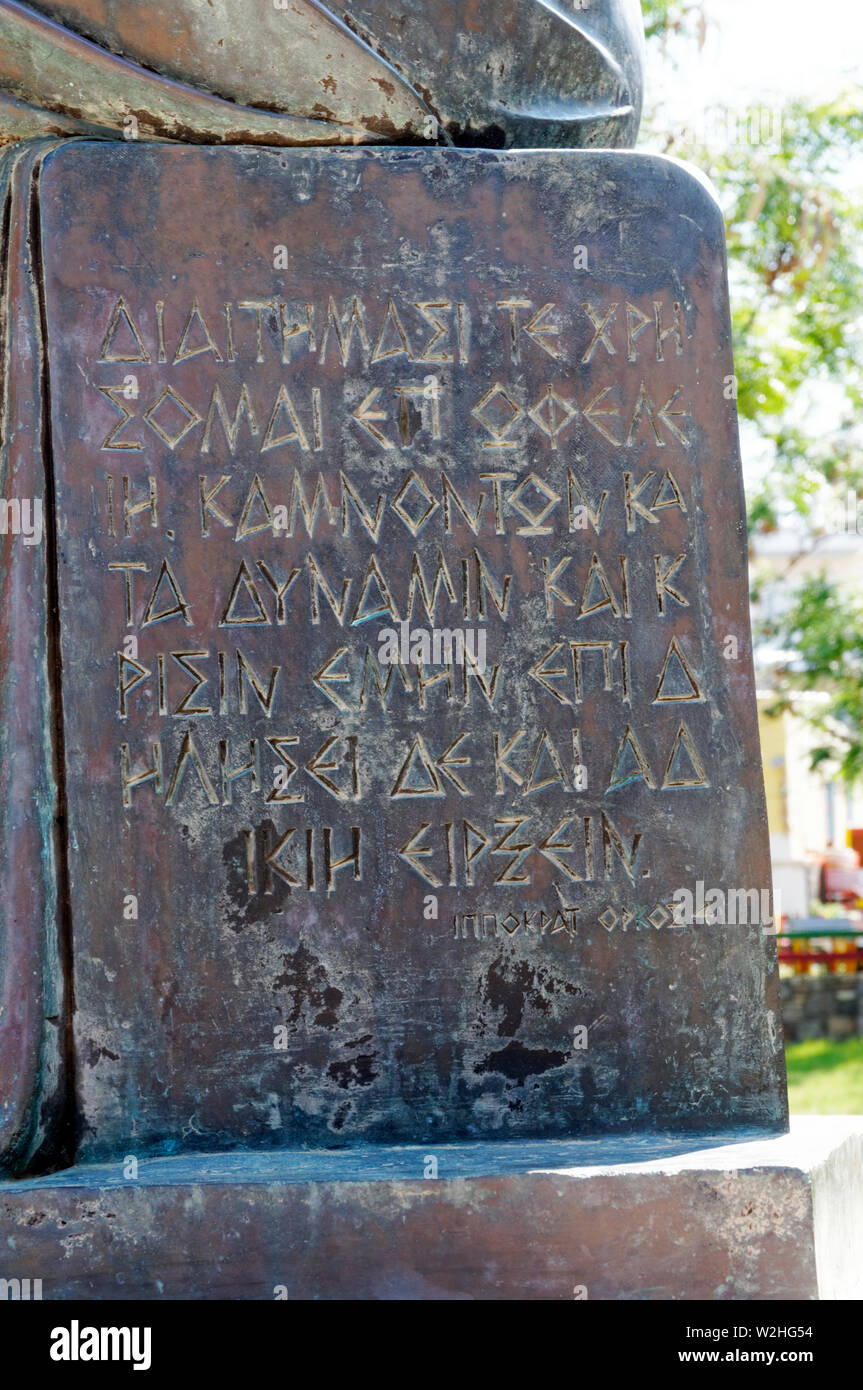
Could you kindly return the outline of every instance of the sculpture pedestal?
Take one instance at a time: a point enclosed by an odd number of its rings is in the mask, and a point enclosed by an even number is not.
[[[489,1299],[698,1300],[849,1299],[863,1297],[863,1117],[807,1117],[794,1120],[790,1136],[707,1146],[709,1137],[601,1140],[217,1155],[141,1161],[136,1181],[124,1180],[121,1164],[82,1166],[41,1179],[0,1184],[0,1238],[6,1279],[41,1279],[43,1299]]]

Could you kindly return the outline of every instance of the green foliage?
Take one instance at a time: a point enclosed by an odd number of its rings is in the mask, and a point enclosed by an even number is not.
[[[786,1050],[790,1110],[792,1114],[814,1113],[823,1114],[863,1114],[863,1038],[853,1038],[841,1043],[818,1039],[790,1045]]]
[[[747,477],[750,533],[791,527],[799,534],[801,552],[820,542],[828,503],[852,491],[863,495],[863,198],[860,157],[863,140],[863,103],[859,90],[816,105],[798,101],[777,112],[726,113],[720,123],[704,118],[712,139],[697,138],[691,131],[662,128],[662,148],[703,168],[717,188],[726,223],[739,415],[745,424],[747,452],[760,466]],[[839,775],[850,782],[863,781],[863,599],[822,576],[803,585],[789,614],[762,633],[783,648],[796,650],[796,659],[775,673],[779,707],[794,708],[826,736],[813,761],[833,761],[837,745]],[[704,9],[696,0],[647,0],[643,7],[651,44],[665,44],[670,33],[704,43]],[[824,698],[815,704],[810,695],[817,690]],[[794,585],[793,569],[782,580]],[[660,110],[651,119],[662,126]]]
[[[769,712],[778,713],[787,708],[804,714],[808,722],[823,737],[810,756],[814,767],[826,762],[836,766],[838,776],[850,784],[863,780],[863,742],[859,736],[863,725],[863,596],[848,587],[838,588],[822,574],[807,578],[794,592],[794,603],[779,622],[762,624],[762,633],[795,653],[793,659],[776,672],[777,699]],[[817,704],[811,703],[811,692],[819,693]]]
[[[663,41],[671,34],[677,35],[698,33],[702,35],[705,22],[702,6],[694,0],[642,0],[642,10],[647,40],[656,39]]]

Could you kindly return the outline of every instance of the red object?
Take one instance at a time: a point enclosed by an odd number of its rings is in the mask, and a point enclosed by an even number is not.
[[[838,902],[852,904],[863,898],[863,869],[832,867],[826,865],[822,868],[821,900],[825,902]]]

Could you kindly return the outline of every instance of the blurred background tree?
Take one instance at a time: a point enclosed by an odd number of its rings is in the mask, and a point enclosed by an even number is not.
[[[769,664],[769,683],[776,693],[776,709],[792,709],[821,734],[812,763],[832,759],[846,783],[863,782],[863,593],[858,585],[811,570],[799,582],[793,568],[839,532],[863,534],[863,120],[860,90],[838,93],[831,101],[795,101],[777,109],[705,110],[697,122],[681,123],[670,114],[668,96],[688,56],[703,48],[713,19],[704,0],[642,0],[653,72],[668,76],[649,97],[642,143],[697,164],[713,181],[723,209],[727,234],[737,388],[752,539],[780,531],[793,537],[779,570],[759,562],[755,570],[756,638]],[[785,594],[760,614],[757,602],[767,589]]]

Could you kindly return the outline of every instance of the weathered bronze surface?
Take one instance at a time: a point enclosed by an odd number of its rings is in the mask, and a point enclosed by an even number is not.
[[[32,1162],[71,1161],[72,1151],[63,1147],[72,1085],[68,1068],[70,1009],[62,937],[61,864],[64,844],[55,686],[50,677],[57,657],[57,632],[48,615],[55,600],[53,555],[44,534],[32,545],[6,525],[0,541],[0,885],[0,1171],[21,1169]],[[35,143],[0,154],[0,480],[3,503],[50,506],[52,479],[45,465],[44,347],[40,325],[39,238],[31,236],[32,193],[46,144]]]
[[[863,1229],[857,1193],[863,1148],[861,1117],[795,1117],[791,1136],[718,1147],[651,1138],[561,1143],[552,1141],[424,1147],[398,1146],[312,1154],[234,1154],[143,1160],[135,1183],[123,1179],[121,1164],[89,1165],[49,1177],[0,1185],[0,1210],[17,1243],[13,1266],[19,1279],[42,1280],[44,1299],[327,1299],[700,1301],[858,1299]]]
[[[127,0],[61,0],[32,6],[0,0],[0,140],[52,133],[108,133],[191,142],[280,145],[449,141],[472,146],[612,146],[634,144],[640,115],[643,35],[638,0],[595,0],[587,10],[568,10],[537,0],[474,0],[467,6],[451,0],[415,0],[407,11],[384,0],[326,8],[315,0],[179,0],[162,0],[144,5]]]
[[[79,1156],[637,1131],[783,1127],[785,1108],[771,923],[674,926],[674,890],[767,890],[770,877],[749,649],[745,541],[720,214],[705,187],[674,162],[623,154],[216,150],[69,142],[44,159],[32,223],[42,260],[50,421],[42,440],[55,488],[69,895]],[[381,631],[485,633],[485,670],[409,650],[384,665]]]

